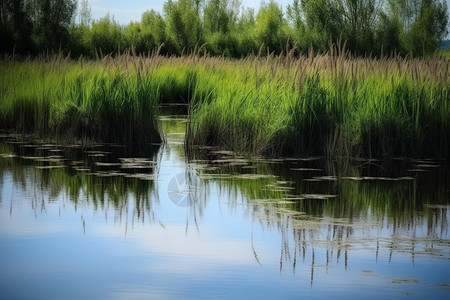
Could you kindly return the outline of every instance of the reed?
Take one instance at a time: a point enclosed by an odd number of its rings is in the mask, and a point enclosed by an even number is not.
[[[108,56],[96,61],[71,61],[61,56],[21,62],[4,59],[0,66],[1,89],[0,122],[1,128],[29,131],[42,136],[59,136],[89,140],[101,140],[139,144],[160,141],[156,123],[157,105],[162,102],[178,102],[189,103],[189,122],[187,128],[187,145],[212,145],[251,155],[309,155],[381,157],[401,155],[439,157],[450,157],[450,109],[449,105],[450,61],[443,58],[412,58],[393,57],[380,59],[353,57],[343,48],[332,46],[328,53],[317,55],[311,52],[306,56],[294,57],[291,52],[276,56],[270,55],[266,57],[252,56],[239,60],[195,54],[183,57],[163,57],[155,53],[147,57],[124,54],[113,58]]]
[[[139,147],[161,141],[156,122],[157,107],[160,96],[151,79],[152,68],[145,68],[135,63],[139,61],[126,61],[123,57],[120,61],[109,58],[96,62],[86,62],[82,60],[75,62],[58,56],[49,60],[43,59],[22,62],[4,61],[1,65],[1,81],[5,84],[1,86],[0,123],[2,128],[35,135],[41,137],[49,137],[67,141],[80,140],[85,143],[96,141],[118,142]]]
[[[397,57],[378,59],[352,57],[345,53],[338,56],[331,51],[324,55],[295,58],[285,56],[261,58],[255,57],[240,61],[221,61],[219,65],[223,74],[219,77],[218,72],[208,74],[211,87],[210,97],[192,106],[188,135],[192,143],[224,146],[237,152],[298,155],[356,156],[375,157],[403,155],[441,157],[449,157],[450,118],[449,97],[449,75],[450,65],[448,60],[429,58],[418,59]]]

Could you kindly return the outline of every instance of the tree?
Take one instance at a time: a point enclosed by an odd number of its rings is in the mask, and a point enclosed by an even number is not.
[[[93,51],[90,51],[91,45],[91,36],[90,27],[92,23],[91,8],[87,0],[82,0],[78,12],[77,17],[71,24],[68,30],[69,36],[68,48],[70,52],[72,57],[78,57],[82,55],[86,56],[90,56],[94,54]]]
[[[408,50],[417,55],[427,55],[437,50],[448,33],[448,13],[447,6],[445,2],[440,3],[435,0],[423,0],[421,4],[419,15],[412,25],[407,37]]]
[[[203,22],[205,31],[206,49],[213,55],[223,55],[231,57],[240,57],[239,44],[237,36],[236,23],[237,23],[240,7],[240,1],[216,0],[209,0],[206,5],[204,11]]]
[[[76,8],[77,0],[2,0],[0,3],[0,37],[2,42],[0,48],[2,52],[10,52],[14,47],[18,53],[31,54],[48,50],[54,50],[63,49],[68,46],[69,36],[68,29],[72,22]]]
[[[400,23],[398,19],[384,12],[380,12],[379,19],[375,32],[374,37],[376,45],[376,49],[377,53],[382,56],[386,55],[403,54],[405,53],[404,49],[401,42],[401,34],[402,28]]]
[[[15,51],[21,53],[34,52],[34,46],[31,38],[32,28],[32,24],[28,12],[27,2],[24,0],[4,0],[0,2],[0,41],[1,39],[0,48],[0,52],[11,52],[15,47]]]
[[[371,52],[373,49],[374,35],[374,28],[380,14],[380,4],[378,0],[341,0],[339,3],[341,12],[343,17],[342,21],[343,25],[343,31],[344,37],[347,41],[347,47],[353,52],[357,54],[365,54]]]
[[[237,37],[239,44],[239,52],[242,57],[251,53],[256,53],[259,47],[256,41],[254,29],[256,24],[255,13],[253,8],[247,8],[243,9],[242,13],[236,25],[236,30],[238,33]]]
[[[448,34],[448,9],[446,3],[435,0],[388,0],[388,12],[392,20],[397,20],[401,26],[401,31],[400,38],[403,48],[408,52],[418,55],[425,55],[433,52],[439,47],[442,41]]]
[[[154,38],[154,41],[157,46],[164,45],[161,49],[161,54],[173,54],[177,53],[177,47],[173,39],[171,39],[167,33],[167,25],[166,20],[162,17],[160,13],[153,10],[151,10],[143,13],[141,17],[141,22],[142,30],[150,32]]]
[[[304,15],[301,6],[300,0],[293,0],[292,4],[287,6],[287,19],[290,26],[291,31],[290,36],[295,44],[304,50],[309,46],[305,44],[305,28]]]
[[[339,40],[342,32],[342,15],[341,6],[338,1],[328,0],[302,0],[301,6],[305,16],[305,43],[317,50],[324,51],[328,50],[330,37],[334,41]]]
[[[122,31],[120,25],[108,14],[99,20],[92,23],[91,34],[91,41],[92,51],[100,51],[104,55],[108,54],[115,53],[122,47]]]
[[[292,4],[287,6],[287,18],[290,24],[293,28],[295,30],[303,30],[304,28],[304,24],[303,15],[300,3],[300,0],[293,0]]]
[[[80,19],[80,24],[84,26],[90,26],[92,19],[91,11],[91,7],[89,4],[88,0],[81,0],[80,7],[79,15]]]
[[[168,32],[171,39],[175,41],[179,53],[182,51],[188,51],[203,43],[203,39],[202,26],[200,18],[200,14],[201,0],[180,0],[175,2],[171,0],[168,0],[164,5],[163,9],[165,14],[168,27]]]
[[[234,26],[237,24],[239,17],[241,12],[242,2],[241,0],[231,0],[231,1],[229,4],[229,9],[228,11],[230,23]]]
[[[388,0],[389,9],[392,16],[396,18],[400,23],[404,31],[407,32],[410,30],[411,26],[415,21],[420,11],[420,4],[423,0]]]
[[[68,29],[72,22],[76,8],[77,2],[76,0],[35,0],[29,2],[29,12],[31,16],[31,20],[34,25],[32,37],[38,48],[42,51],[48,49],[56,50],[66,47],[68,40]]]
[[[227,0],[209,0],[205,8],[204,13],[204,25],[207,32],[211,34],[218,32],[225,34],[229,33],[230,27],[230,15],[227,8],[228,2]]]
[[[269,48],[269,51],[274,51],[280,53],[286,44],[287,38],[285,30],[286,26],[282,11],[280,7],[272,0],[267,5],[262,5],[257,15],[256,20],[255,33],[256,31],[256,37],[259,44]]]
[[[153,11],[155,10],[149,10],[151,11],[146,11],[142,14],[141,19],[141,23],[142,27],[147,29],[152,32],[153,36],[155,37],[155,41],[159,44],[165,43],[166,39],[166,23],[164,19],[159,12]]]

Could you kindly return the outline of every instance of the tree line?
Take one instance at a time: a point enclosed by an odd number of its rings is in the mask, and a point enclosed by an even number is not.
[[[312,49],[319,52],[328,50],[330,42],[345,41],[346,49],[356,55],[367,55],[412,54],[417,56],[430,54],[437,50],[448,33],[448,12],[446,2],[437,0],[293,0],[285,9],[273,0],[262,2],[258,11],[242,7],[241,0],[167,0],[161,13],[153,10],[143,12],[140,21],[121,26],[110,14],[96,20],[92,19],[90,6],[88,0],[82,0],[78,8],[77,0],[1,0],[0,5],[0,52],[34,55],[47,51],[62,51],[76,57],[82,56],[93,57],[130,49],[138,53],[146,53],[162,45],[160,53],[170,55],[180,55],[201,48],[211,54],[237,58],[261,51],[278,54],[291,48],[300,53]]]

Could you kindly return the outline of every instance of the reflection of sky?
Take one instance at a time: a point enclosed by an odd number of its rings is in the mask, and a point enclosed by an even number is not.
[[[38,183],[28,182],[26,188],[13,181],[11,172],[3,172],[1,184],[0,221],[0,299],[10,299],[14,296],[25,299],[142,299],[153,298],[164,299],[185,298],[200,299],[223,298],[296,299],[300,297],[374,299],[400,297],[412,292],[415,299],[432,295],[443,298],[449,291],[439,287],[437,283],[448,283],[450,262],[446,259],[440,259],[396,251],[392,253],[385,247],[381,247],[377,259],[372,242],[368,248],[360,237],[373,235],[377,231],[376,226],[354,232],[356,238],[338,253],[336,246],[333,253],[327,252],[327,231],[317,231],[307,248],[304,258],[297,253],[295,273],[293,266],[294,253],[300,251],[293,240],[292,228],[288,228],[284,245],[282,235],[276,225],[269,226],[253,219],[240,193],[233,194],[236,199],[229,199],[227,191],[214,182],[208,185],[206,205],[197,207],[178,207],[169,198],[169,182],[172,177],[185,171],[186,164],[179,148],[169,144],[162,152],[155,188],[159,201],[153,201],[151,213],[155,216],[145,220],[129,218],[128,210],[124,215],[112,208],[95,210],[88,204],[79,203],[76,207],[64,194],[49,202],[48,191],[41,190]],[[390,238],[391,230],[388,225],[377,233]],[[284,246],[290,258],[280,256]],[[132,199],[127,207],[132,211],[134,205]],[[227,205],[232,200],[241,205]],[[330,261],[327,267],[327,256]]]
[[[212,203],[198,223],[199,231],[191,222],[187,235],[185,230],[186,208],[177,208],[169,201],[163,199],[157,213],[164,228],[158,222],[153,224],[145,223],[128,224],[129,228],[125,236],[125,223],[106,222],[101,213],[78,209],[76,213],[69,202],[59,218],[59,202],[47,204],[45,213],[34,214],[27,199],[21,199],[14,208],[13,216],[9,216],[9,209],[3,201],[0,207],[0,266],[0,296],[10,295],[12,288],[18,288],[14,293],[25,298],[37,298],[43,294],[48,299],[66,298],[80,299],[88,291],[89,297],[114,299],[155,297],[172,299],[181,297],[194,298],[246,298],[250,295],[264,299],[269,299],[283,295],[290,298],[313,296],[347,298],[349,288],[353,298],[375,298],[401,295],[402,291],[414,292],[416,296],[446,292],[436,288],[436,283],[448,277],[448,264],[445,260],[438,264],[430,259],[418,257],[415,266],[411,264],[410,255],[395,252],[392,262],[388,262],[389,252],[382,249],[377,262],[371,250],[350,251],[348,265],[346,271],[342,252],[339,264],[332,264],[326,268],[326,251],[317,245],[314,249],[315,261],[314,282],[311,288],[311,248],[307,254],[305,262],[299,260],[294,277],[291,266],[285,265],[283,271],[279,272],[280,236],[276,231],[263,230],[257,223],[253,224],[253,241],[261,266],[256,263],[251,247],[251,220],[247,220],[238,209],[236,214],[230,214],[226,211],[218,212],[218,206]],[[81,214],[86,221],[86,234],[82,235]],[[11,229],[27,231],[17,236],[11,236]],[[404,281],[419,280],[415,284],[409,283],[399,284],[399,278]],[[177,217],[161,214],[164,210],[174,213]],[[435,270],[430,275],[428,262]],[[29,228],[41,228],[35,232]]]

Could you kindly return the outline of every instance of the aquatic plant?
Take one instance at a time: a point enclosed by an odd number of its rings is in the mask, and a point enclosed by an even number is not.
[[[136,64],[137,61],[117,60],[108,57],[96,62],[85,62],[82,58],[76,63],[60,55],[49,59],[43,58],[32,61],[17,62],[7,60],[2,63],[0,76],[3,83],[0,91],[2,99],[0,106],[0,128],[68,141],[79,140],[84,142],[97,141],[118,142],[140,147],[161,141],[157,128],[156,117],[159,98],[158,89],[152,85],[151,76],[152,68]]]
[[[115,57],[108,56],[96,61],[72,61],[60,55],[52,58],[44,57],[37,60],[18,62],[5,57],[0,66],[0,97],[0,127],[43,136],[109,141],[143,145],[160,141],[156,119],[158,104],[166,102],[189,103],[189,120],[187,128],[187,144],[217,146],[240,153],[274,155],[281,154],[299,156],[303,155],[352,156],[372,157],[406,155],[417,156],[446,157],[450,154],[449,60],[438,58],[417,58],[387,57],[382,59],[353,57],[343,48],[332,45],[328,53],[317,55],[311,52],[306,56],[294,57],[294,51],[277,56],[252,56],[239,60],[195,54],[183,57],[161,57],[156,52],[146,57],[126,54]]]
[[[298,155],[356,156],[373,157],[402,155],[444,157],[449,155],[450,118],[449,97],[449,60],[427,58],[417,59],[396,57],[379,59],[352,57],[342,49],[333,48],[328,54],[315,56],[312,52],[308,57],[294,58],[290,55],[264,58],[250,57],[240,62],[223,60],[209,68],[221,70],[208,73],[208,80],[203,80],[203,75],[196,76],[199,82],[211,82],[209,97],[200,97],[191,108],[191,120],[188,130],[189,141],[194,144],[219,145],[238,152]]]

